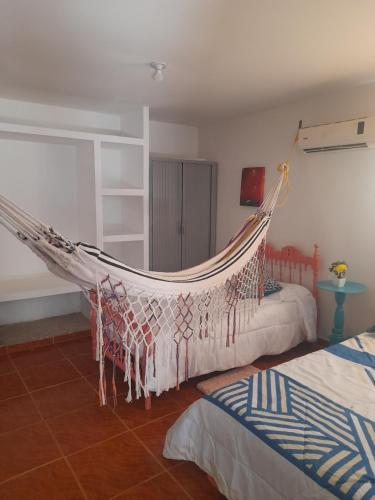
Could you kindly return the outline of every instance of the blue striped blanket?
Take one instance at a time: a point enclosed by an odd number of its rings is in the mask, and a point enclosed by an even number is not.
[[[339,498],[368,500],[375,499],[375,422],[333,401],[275,369],[270,369],[238,381],[216,391],[204,398],[225,411],[279,454],[292,463],[321,486]],[[372,355],[362,346],[353,353],[334,345],[332,354],[359,364],[372,375],[372,366],[367,365]]]
[[[362,366],[365,373],[375,387],[375,354],[370,351],[373,347],[373,342],[369,342],[366,338],[354,337],[353,338],[345,342],[345,344],[336,344],[326,349],[329,352],[334,355]]]

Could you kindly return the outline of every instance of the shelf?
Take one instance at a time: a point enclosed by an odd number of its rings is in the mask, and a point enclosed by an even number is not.
[[[127,188],[103,188],[101,192],[103,196],[144,196],[145,193],[143,189]]]
[[[72,141],[96,141],[94,140],[104,141],[107,143],[127,145],[133,145],[144,146],[144,139],[139,138],[127,137],[119,135],[103,134],[82,131],[36,126],[10,123],[6,122],[0,122],[0,132],[6,134],[10,137],[16,134],[18,138],[34,136],[33,137],[41,136],[45,139],[53,138],[58,139],[66,139]]]
[[[9,279],[0,281],[0,302],[19,300],[55,295],[78,292],[81,291],[79,287],[50,273],[41,274],[26,276],[21,278]]]
[[[131,231],[131,230],[126,231],[123,224],[107,224],[104,229],[103,240],[105,242],[109,242],[132,241],[144,241],[144,234],[140,232]]]
[[[139,241],[143,241],[144,239],[144,234],[108,234],[103,237],[103,241],[106,243],[115,242],[126,242]]]
[[[106,140],[101,143],[102,184],[102,188],[107,189],[115,188],[130,189],[144,189],[144,148],[138,145],[108,143]]]
[[[114,235],[144,234],[143,205],[144,201],[142,196],[103,196],[103,236]]]

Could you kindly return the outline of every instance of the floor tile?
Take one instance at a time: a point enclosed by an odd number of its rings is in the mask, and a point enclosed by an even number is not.
[[[0,485],[0,498],[3,500],[80,500],[84,498],[72,473],[64,461],[65,460],[59,460],[51,464],[46,465]]]
[[[67,314],[69,315],[55,316],[36,320],[10,324],[0,325],[0,342],[9,345],[13,351],[13,346],[27,343],[45,341],[43,345],[52,344],[55,336],[67,334],[74,335],[74,332],[81,331],[90,327],[90,322],[80,313]]]
[[[225,500],[225,497],[209,482],[207,475],[192,462],[184,462],[184,463],[175,467],[171,471],[172,475],[178,480],[183,487],[194,499],[205,500]]]
[[[98,397],[93,389],[84,378],[72,381],[53,387],[40,390],[33,393],[33,397],[37,404],[44,418],[48,418],[60,415],[69,411],[75,410],[91,403],[97,403]]]
[[[54,337],[53,340],[54,344],[58,344],[63,343],[70,341],[82,339],[86,339],[91,338],[91,331],[89,330],[83,330],[79,331],[65,334],[60,334]]]
[[[9,374],[0,375],[0,400],[4,400],[4,399],[20,395],[26,393],[25,387],[17,373],[11,373]]]
[[[123,436],[117,437],[68,457],[68,459],[90,499],[105,499],[120,493],[126,489],[143,481],[163,471],[161,467],[130,432],[126,432]]]
[[[124,382],[124,374],[120,369],[116,369],[115,375],[115,379],[116,391],[118,397],[128,393],[128,384]],[[107,394],[108,398],[113,397],[113,387],[112,382],[113,372],[112,365],[106,364],[105,370],[105,374],[107,390]],[[91,375],[86,376],[88,381],[96,391],[98,391],[99,385],[99,364],[96,369]],[[75,361],[79,358],[72,358],[72,361]]]
[[[26,394],[21,396],[5,400],[0,402],[0,433],[5,432],[40,421],[40,416],[31,398],[28,394]]]
[[[92,354],[92,346],[91,339],[87,338],[88,339],[81,339],[63,343],[55,345],[58,347],[65,357],[72,358],[76,356],[79,356],[83,354]]]
[[[46,463],[59,457],[60,454],[45,424],[41,422],[36,424],[0,435],[0,481],[7,479],[16,474],[26,471],[35,467]]]
[[[98,373],[94,373],[85,377],[87,381],[93,389],[97,392],[98,392],[99,388],[99,371]],[[110,397],[112,395],[111,393]]]
[[[13,372],[15,371],[14,367],[9,358],[7,355],[2,355],[4,356],[0,356],[0,375],[1,375]]]
[[[19,352],[11,353],[11,357],[16,366],[20,369],[28,367],[40,365],[46,363],[52,362],[63,358],[62,354],[57,347],[52,346],[40,347],[36,348],[32,350]]]
[[[96,403],[94,406],[86,407],[71,413],[55,418],[49,420],[48,423],[54,435],[60,444],[65,454],[69,454],[109,438],[115,435],[125,431],[124,426],[107,406],[100,407]]]
[[[180,404],[184,408],[190,405],[194,402],[202,397],[202,393],[196,389],[196,385],[198,381],[191,379],[190,381],[182,383],[179,390],[173,389],[169,391],[172,398]]]
[[[164,446],[165,437],[168,430],[174,423],[182,412],[178,412],[171,415],[169,415],[161,419],[157,420],[139,428],[134,431],[137,435],[145,444],[148,448],[159,460],[163,462],[164,466],[168,468],[173,466],[181,462],[174,460],[168,460],[163,457],[162,453]]]
[[[123,494],[116,498],[116,500],[184,500],[189,498],[182,489],[167,473],[164,473],[150,480],[128,490]]]
[[[84,354],[75,356],[70,359],[71,362],[75,367],[82,375],[87,376],[94,374],[99,376],[99,363],[93,359],[91,352],[90,354]]]
[[[33,350],[48,346],[52,346],[53,342],[53,338],[47,338],[43,339],[32,340],[25,342],[20,342],[16,344],[11,344],[7,345],[7,350],[9,355],[19,354],[21,353],[35,351]]]
[[[172,413],[179,411],[182,407],[175,400],[171,398],[169,393],[164,393],[158,397],[152,397],[152,406],[150,410],[145,410],[143,397],[130,403],[129,403],[122,397],[118,398],[118,403],[114,410],[119,416],[127,424],[130,429],[153,421],[158,418],[160,418]]]
[[[20,368],[20,374],[29,390],[32,391],[47,387],[81,377],[81,375],[67,359],[60,359],[52,362],[41,365],[33,366],[25,368]]]
[[[128,386],[123,381],[123,373],[117,370],[116,379],[119,396],[118,405],[115,410],[125,424],[133,428],[136,435],[128,431],[108,407],[99,408],[97,394],[94,389],[98,384],[98,365],[91,360],[91,344],[88,338],[65,343],[61,346],[38,348],[25,352],[13,352],[8,356],[3,353],[0,358],[0,410],[0,481],[6,480],[0,487],[0,498],[16,500],[31,499],[81,499],[81,493],[70,470],[63,461],[45,423],[40,421],[40,417],[17,372],[13,372],[12,359],[30,388],[36,388],[46,381],[60,384],[52,387],[35,390],[32,395],[44,417],[49,419],[47,423],[80,477],[90,498],[105,498],[119,494],[118,498],[151,499],[185,498],[181,485],[193,499],[218,499],[223,498],[207,479],[206,475],[191,463],[166,460],[162,456],[165,434],[183,409],[201,396],[195,385],[202,377],[196,378],[182,384],[180,391],[172,390],[163,394],[160,398],[153,397],[151,411],[144,410],[144,399],[129,404],[123,399]],[[269,356],[261,358],[255,362],[265,368],[305,354],[325,345],[302,344],[296,348],[279,356]],[[112,392],[111,367],[106,363],[107,392],[110,399]],[[180,484],[174,483],[156,461],[160,460],[170,471]],[[64,382],[72,373],[81,378]],[[21,473],[17,478],[9,479],[12,475]],[[46,465],[51,459],[57,462]]]

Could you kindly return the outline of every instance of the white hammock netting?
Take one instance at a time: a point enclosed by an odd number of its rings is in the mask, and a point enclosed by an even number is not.
[[[114,368],[119,365],[124,371],[124,379],[129,385],[127,400],[131,401],[134,384],[136,397],[148,396],[153,378],[152,388],[158,395],[171,386],[168,377],[162,376],[164,370],[167,374],[172,364],[176,367],[176,386],[188,377],[189,344],[200,342],[211,343],[221,342],[228,346],[235,341],[235,336],[254,314],[263,296],[263,274],[265,258],[265,238],[280,191],[288,176],[288,163],[279,166],[280,178],[268,194],[256,213],[248,218],[239,232],[220,253],[198,266],[175,273],[150,272],[131,268],[106,254],[96,247],[82,243],[74,244],[5,198],[0,195],[0,223],[4,226],[44,261],[51,272],[80,286],[96,312],[97,324],[97,358],[100,368],[100,395],[102,404],[106,402],[104,363],[106,357],[111,357]]]

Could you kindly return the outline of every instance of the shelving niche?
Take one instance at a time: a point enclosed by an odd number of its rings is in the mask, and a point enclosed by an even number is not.
[[[102,248],[128,264],[143,268],[148,268],[148,181],[149,129],[148,108],[143,107],[117,117],[118,128],[102,128],[84,123],[81,127],[74,116],[70,121],[75,127],[69,129],[67,123],[26,122],[22,123],[0,122],[0,165],[1,193],[52,226],[73,241],[84,241]],[[77,292],[79,288],[49,273],[43,263],[27,248],[0,226],[0,302]]]

